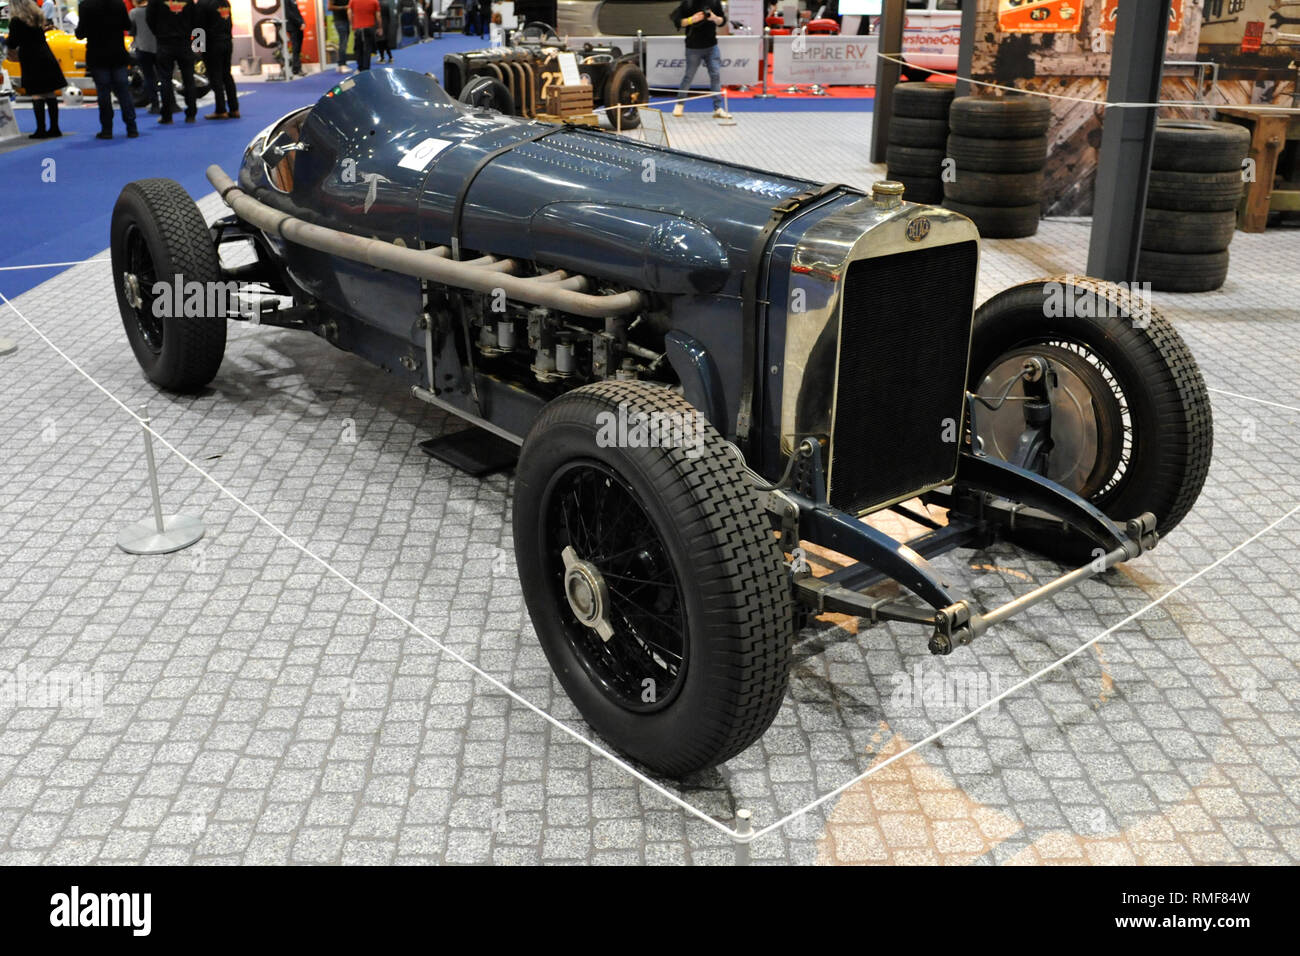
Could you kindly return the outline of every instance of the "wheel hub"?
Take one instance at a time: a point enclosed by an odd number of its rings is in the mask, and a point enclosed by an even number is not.
[[[581,624],[596,631],[603,641],[608,642],[615,634],[608,619],[609,593],[604,577],[596,566],[579,558],[573,546],[566,546],[561,554],[565,569],[564,580],[564,591],[571,610]]]
[[[125,272],[123,276],[123,285],[124,295],[129,305],[134,309],[140,309],[143,305],[143,299],[140,288],[139,278],[135,273],[129,272]]]
[[[1049,457],[1046,477],[1077,493],[1085,487],[1098,462],[1099,454],[1099,435],[1091,390],[1079,375],[1062,363],[1054,362],[1050,366],[1054,386],[1050,388],[1052,450]],[[976,433],[983,443],[984,451],[1010,461],[1025,426],[1025,416],[1018,400],[1024,390],[1017,385],[1011,393],[1012,400],[996,411],[979,409]],[[979,395],[999,395],[1025,368],[1023,357],[1010,357],[992,369],[980,384]]]

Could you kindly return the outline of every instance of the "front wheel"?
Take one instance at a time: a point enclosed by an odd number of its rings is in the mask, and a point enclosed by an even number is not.
[[[1051,369],[1051,448],[1038,467],[1045,475],[1084,498],[1121,524],[1148,511],[1155,515],[1157,532],[1166,536],[1188,513],[1202,489],[1212,456],[1213,430],[1210,400],[1197,363],[1180,335],[1164,317],[1114,284],[1088,278],[1062,277],[1017,285],[993,297],[975,312],[969,387],[987,402],[977,403],[972,437],[983,452],[1009,460],[1025,427],[1024,383],[1014,381],[1027,359],[1038,357]],[[1031,547],[1067,560],[1078,560],[1078,549],[1035,535]]]
[[[792,598],[780,548],[737,457],[699,411],[667,388],[632,382],[609,382],[579,388],[549,403],[531,429],[517,467],[513,524],[517,562],[529,614],[552,669],[587,722],[613,745],[658,773],[677,776],[724,762],[758,739],[774,718],[785,695],[792,638]]]
[[[171,392],[192,392],[212,381],[222,361],[226,339],[226,287],[223,283],[216,249],[199,209],[180,184],[168,179],[145,179],[126,184],[114,207],[111,223],[111,261],[119,308],[128,340],[141,367],[152,381]]]
[[[639,66],[630,62],[624,62],[615,66],[605,86],[603,97],[611,125],[617,130],[630,130],[640,126],[641,120],[639,107],[647,102],[649,90],[646,78]]]

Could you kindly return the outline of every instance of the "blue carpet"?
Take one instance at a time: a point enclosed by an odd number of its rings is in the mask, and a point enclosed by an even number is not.
[[[98,113],[96,109],[61,109],[60,122],[65,134],[61,139],[40,141],[0,154],[0,181],[7,184],[6,220],[17,227],[4,230],[8,240],[0,249],[0,268],[38,263],[81,261],[108,247],[111,211],[123,184],[136,179],[162,177],[175,179],[195,197],[212,191],[203,172],[214,161],[234,176],[248,142],[259,130],[296,108],[314,102],[338,81],[339,75],[331,71],[285,83],[260,83],[241,86],[240,120],[218,122],[204,121],[202,115],[212,111],[210,97],[200,104],[198,122],[187,125],[179,113],[171,126],[158,126],[156,116],[139,113],[140,138],[128,141],[117,114],[113,141],[97,141]],[[444,54],[486,46],[482,39],[450,34],[441,39],[396,50],[394,66],[434,73],[441,80]],[[768,100],[732,99],[732,111],[870,110],[871,100],[839,98],[794,99],[782,98]],[[0,292],[12,297],[22,293],[61,271],[53,269],[0,271]],[[30,110],[17,110],[20,127],[30,130],[34,124]],[[688,104],[692,111],[712,108],[707,99]]]
[[[213,110],[210,96],[200,103],[197,123],[187,125],[179,113],[171,126],[159,126],[155,115],[138,113],[139,139],[127,140],[119,114],[115,114],[114,140],[104,142],[93,137],[100,128],[96,109],[60,109],[60,123],[65,135],[59,139],[38,141],[0,156],[0,180],[7,184],[6,218],[14,228],[4,230],[7,240],[0,249],[0,267],[87,259],[107,247],[112,208],[123,185],[132,180],[154,177],[174,178],[195,197],[212,192],[203,172],[214,161],[234,176],[248,143],[259,130],[297,107],[313,103],[339,80],[339,74],[333,71],[286,82],[248,84],[240,87],[240,120],[215,122],[201,119]],[[485,46],[487,41],[449,34],[442,39],[395,50],[395,66],[442,74],[442,59],[445,53]],[[13,298],[57,274],[58,269],[0,271],[0,292]],[[21,129],[32,130],[34,121],[30,109],[15,110]]]

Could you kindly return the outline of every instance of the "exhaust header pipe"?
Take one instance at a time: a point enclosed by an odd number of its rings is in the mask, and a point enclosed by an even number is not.
[[[646,296],[637,290],[608,295],[585,293],[590,283],[585,277],[551,273],[533,278],[510,275],[515,263],[489,256],[466,262],[449,259],[449,250],[442,246],[421,251],[313,224],[268,206],[244,192],[219,166],[213,164],[206,171],[207,178],[230,208],[242,219],[265,232],[272,233],[292,243],[371,266],[457,288],[488,293],[500,288],[512,299],[587,318],[599,319],[636,313],[646,306]]]

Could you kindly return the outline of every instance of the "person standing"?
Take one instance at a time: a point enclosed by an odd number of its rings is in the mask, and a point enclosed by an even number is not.
[[[82,0],[78,12],[77,37],[86,40],[86,64],[96,86],[101,129],[96,138],[108,140],[113,138],[113,96],[117,98],[128,139],[138,137],[135,108],[129,85],[128,72],[129,57],[124,45],[124,35],[130,31],[131,23],[123,0]]]
[[[214,96],[214,112],[205,116],[205,120],[221,120],[239,117],[238,96],[232,72],[232,59],[233,43],[230,0],[200,0],[197,10],[197,25],[204,30],[203,62]]]
[[[299,76],[304,75],[301,64],[301,53],[303,41],[304,20],[295,0],[285,0],[285,15],[286,29],[289,45],[291,74]]]
[[[162,107],[160,125],[170,124],[177,107],[172,80],[175,68],[181,71],[186,123],[194,123],[197,113],[194,77],[194,58],[191,46],[191,35],[196,23],[196,8],[192,0],[152,0],[147,11],[147,22],[155,37],[158,49],[157,58]]]
[[[27,95],[31,96],[36,129],[29,137],[33,139],[56,138],[62,136],[58,120],[58,96],[67,84],[55,56],[49,48],[45,38],[45,15],[33,0],[10,0],[9,34],[6,41],[11,56],[15,55],[21,67],[23,87]],[[45,127],[47,106],[49,113],[49,128]]]
[[[347,52],[351,23],[349,5],[349,0],[329,0],[329,8],[332,14],[335,28],[339,38],[338,45],[338,73],[348,73],[347,61],[348,57]]]
[[[378,0],[349,0],[348,12],[350,25],[353,32],[358,71],[370,70],[370,58],[375,49],[376,41],[376,32],[383,29],[383,20]]]
[[[146,17],[148,4],[152,0],[140,0],[129,12],[131,31],[135,38],[134,47],[135,58],[149,95],[149,105],[146,111],[152,114],[159,114],[159,103],[156,40],[148,25]]]
[[[387,57],[388,62],[393,62],[393,51],[401,45],[399,0],[380,0],[383,23],[382,27],[377,29],[377,41]],[[381,40],[378,35],[383,35]]]
[[[725,22],[720,0],[683,0],[670,15],[675,27],[685,28],[686,68],[678,93],[678,101],[673,110],[673,116],[683,116],[684,107],[681,101],[685,96],[702,62],[706,67],[713,96],[714,118],[730,120],[730,115],[724,108],[721,93],[721,58],[717,43],[716,28]]]

